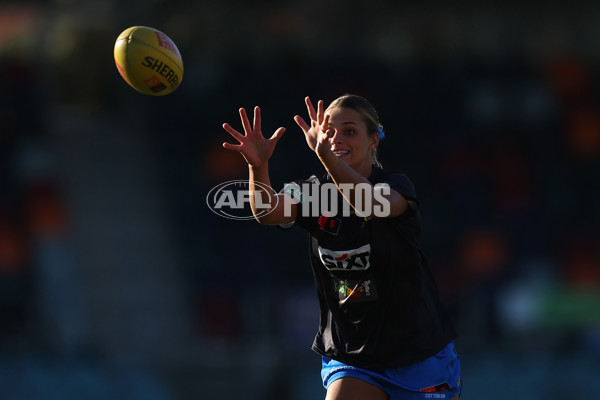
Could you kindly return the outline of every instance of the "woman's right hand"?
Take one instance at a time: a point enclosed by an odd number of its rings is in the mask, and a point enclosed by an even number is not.
[[[324,120],[324,110],[323,101],[319,100],[317,104],[317,111],[314,107],[308,95],[305,100],[310,120],[310,126],[301,116],[297,115],[293,118],[304,133],[308,145],[312,151],[315,151],[319,137],[321,133],[321,126]]]
[[[254,116],[253,127],[251,124],[244,108],[240,108],[239,112],[243,128],[245,135],[236,130],[227,123],[223,123],[223,128],[241,144],[223,143],[224,148],[241,153],[248,164],[255,167],[259,167],[265,164],[271,156],[277,142],[281,137],[285,131],[284,127],[279,127],[269,139],[263,136],[261,128],[261,116],[260,109],[258,106],[254,108]]]

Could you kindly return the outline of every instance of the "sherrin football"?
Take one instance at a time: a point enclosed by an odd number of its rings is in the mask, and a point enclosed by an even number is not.
[[[180,85],[183,75],[183,63],[181,55],[175,43],[164,33],[154,28],[142,26],[133,26],[123,31],[116,40],[114,48],[114,57],[117,68],[120,74],[129,85],[140,92],[148,95],[161,96],[171,93]]]

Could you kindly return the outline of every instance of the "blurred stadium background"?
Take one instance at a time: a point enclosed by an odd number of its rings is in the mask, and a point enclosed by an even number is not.
[[[288,127],[271,164],[274,186],[321,171],[291,117],[305,113],[304,95],[329,101],[347,91],[368,97],[378,110],[388,136],[379,150],[384,166],[411,175],[419,193],[424,224],[423,244],[460,334],[457,345],[463,363],[464,399],[599,399],[600,353],[600,5],[596,2],[510,2],[468,1],[453,5],[439,1],[287,1],[91,0],[0,1],[0,68],[3,84],[0,99],[0,398],[5,400],[74,399],[180,400],[195,399],[323,399],[319,378],[319,358],[309,350],[318,320],[304,234],[295,230],[285,233],[250,222],[228,221],[207,209],[204,196],[215,184],[248,176],[241,158],[220,148],[227,135],[220,126],[226,121],[239,126],[238,107],[262,106],[266,133],[281,125]],[[160,98],[142,96],[126,85],[113,66],[113,42],[123,29],[135,25],[153,26],[167,33],[179,46],[186,66],[182,85],[174,94]]]

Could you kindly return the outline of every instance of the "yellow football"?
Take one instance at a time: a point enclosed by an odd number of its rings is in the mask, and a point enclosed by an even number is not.
[[[116,40],[114,50],[114,57],[117,68],[120,74],[129,85],[140,92],[149,95],[159,96],[171,93],[180,85],[183,75],[183,63],[181,55],[175,43],[165,34],[154,28],[142,26],[133,26],[123,31]]]

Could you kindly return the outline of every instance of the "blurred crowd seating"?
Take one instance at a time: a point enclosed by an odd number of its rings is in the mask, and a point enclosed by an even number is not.
[[[228,138],[220,125],[226,121],[239,127],[238,107],[262,106],[265,134],[282,125],[288,128],[270,164],[274,186],[322,171],[292,119],[295,114],[305,115],[304,95],[329,101],[346,92],[367,96],[378,110],[387,136],[379,148],[384,167],[408,173],[418,190],[424,226],[423,245],[460,334],[457,343],[464,365],[465,398],[492,397],[490,386],[509,384],[512,398],[598,398],[586,387],[600,371],[600,148],[598,7],[592,3],[567,13],[557,5],[495,7],[484,2],[462,8],[434,2],[423,4],[336,2],[273,2],[201,4],[185,1],[121,4],[93,0],[15,3],[0,9],[0,76],[4,77],[0,108],[0,389],[7,399],[38,399],[42,391],[58,398],[172,399],[217,393],[233,398],[243,391],[246,399],[320,397],[317,358],[308,350],[318,319],[304,234],[219,218],[206,207],[205,196],[215,184],[248,176],[242,158],[220,147]],[[112,46],[118,33],[133,24],[152,25],[168,33],[180,47],[186,67],[182,87],[166,98],[149,98],[134,92],[121,80],[112,62]],[[232,387],[228,374],[238,374],[240,387]],[[82,185],[103,176],[102,185]],[[144,239],[128,240],[125,234],[138,234]],[[117,213],[101,206],[107,200]],[[553,389],[537,390],[549,381]]]

